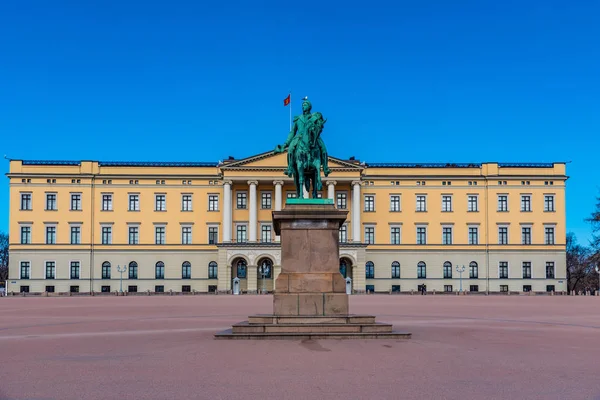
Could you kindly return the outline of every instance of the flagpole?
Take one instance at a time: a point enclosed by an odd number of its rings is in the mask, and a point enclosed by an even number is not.
[[[290,116],[290,132],[292,128],[292,95],[291,97],[292,92],[291,89],[289,94],[290,96],[290,108],[289,112]]]

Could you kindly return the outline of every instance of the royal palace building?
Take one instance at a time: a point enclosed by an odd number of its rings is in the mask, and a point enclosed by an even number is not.
[[[280,268],[280,245],[272,225],[272,211],[283,209],[287,198],[296,197],[293,181],[282,173],[287,166],[286,155],[269,152],[242,159],[229,159],[219,163],[187,162],[10,161],[10,243],[9,292],[113,292],[121,290],[131,292],[231,292],[233,279],[237,277],[244,292],[272,291]],[[348,210],[347,220],[340,230],[340,273],[350,278],[354,292],[412,292],[426,286],[426,291],[455,292],[462,288],[466,292],[566,291],[565,212],[565,183],[567,179],[564,163],[407,164],[403,163],[373,163],[329,158],[332,173],[325,179],[320,197],[333,199],[338,209]]]

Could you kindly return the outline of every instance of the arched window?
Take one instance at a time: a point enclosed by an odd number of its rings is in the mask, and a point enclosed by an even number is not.
[[[393,261],[391,265],[391,277],[395,279],[399,279],[400,277],[400,263],[396,261]]]
[[[342,258],[341,260],[340,258],[340,263],[339,270],[342,276],[345,278],[347,277],[347,264],[346,260]]]
[[[447,279],[451,279],[452,277],[452,265],[449,261],[445,261],[443,265],[443,277]]]
[[[216,262],[215,261],[211,261],[208,266],[208,278],[211,279],[217,279],[218,277],[218,266]]]
[[[247,265],[245,259],[241,259],[237,262],[236,267],[236,276],[241,279],[245,279],[247,275]]]
[[[137,279],[138,277],[138,266],[137,262],[133,261],[129,263],[129,269],[128,267],[129,273],[129,279]]]
[[[476,279],[478,278],[478,266],[477,262],[473,261],[469,264],[469,278]]]
[[[259,264],[258,271],[259,275],[261,278],[270,279],[272,278],[272,262],[270,259],[266,258],[261,260]]]
[[[156,263],[155,268],[155,279],[164,279],[164,273],[165,267],[164,262],[160,261]]]
[[[191,279],[191,263],[187,261],[186,261],[182,263],[182,279]]]
[[[370,261],[368,261],[365,266],[365,275],[366,279],[373,279],[374,277],[374,263]]]
[[[426,277],[426,266],[425,262],[422,262],[422,261],[417,264],[417,277],[420,278],[425,279]]]
[[[111,277],[111,266],[110,262],[106,262],[108,261],[102,263],[102,279],[110,279]]]

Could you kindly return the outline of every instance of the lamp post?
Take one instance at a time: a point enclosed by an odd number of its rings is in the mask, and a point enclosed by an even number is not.
[[[465,266],[463,265],[459,267],[457,264],[456,269],[456,270],[459,274],[460,290],[461,293],[463,291],[462,286],[462,274],[465,270]]]
[[[121,269],[121,266],[119,265],[117,265],[117,270],[120,274],[120,293],[123,293],[122,286],[122,280],[123,280],[122,276],[125,271],[126,273],[127,267],[124,265]]]

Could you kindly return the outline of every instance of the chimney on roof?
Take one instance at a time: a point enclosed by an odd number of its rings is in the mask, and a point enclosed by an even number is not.
[[[350,161],[354,161],[355,160],[355,156],[350,156],[349,159]]]

